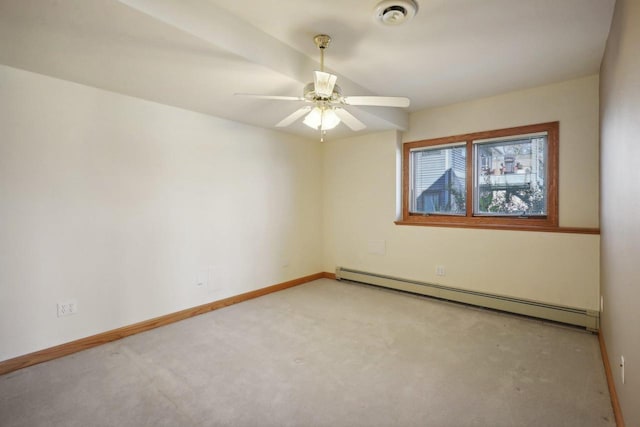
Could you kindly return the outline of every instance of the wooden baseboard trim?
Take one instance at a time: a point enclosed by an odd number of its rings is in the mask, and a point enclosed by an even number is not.
[[[607,381],[613,410],[617,427],[625,427],[624,421],[616,390],[611,368],[602,331],[598,331],[598,338]]]
[[[0,362],[0,376],[23,368],[48,361],[130,336],[215,310],[262,296],[323,278],[332,273],[318,273],[248,292],[220,300],[158,317],[70,342],[66,343]]]
[[[337,280],[336,275],[335,273],[323,272],[322,275],[323,278]]]

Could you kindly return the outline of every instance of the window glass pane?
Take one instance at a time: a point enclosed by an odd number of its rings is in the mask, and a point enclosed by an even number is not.
[[[482,215],[535,216],[547,215],[546,157],[547,135],[538,135],[529,137],[517,137],[513,139],[494,142],[484,142],[475,144],[475,193],[474,214]]]
[[[450,147],[440,147],[417,150],[411,152],[411,190],[410,211],[416,213],[458,215],[465,215],[466,211],[466,147],[458,145]]]

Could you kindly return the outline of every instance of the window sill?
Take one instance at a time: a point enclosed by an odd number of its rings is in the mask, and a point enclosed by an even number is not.
[[[518,225],[506,224],[502,225],[498,224],[474,224],[468,223],[442,222],[430,222],[410,221],[400,220],[393,222],[397,225],[406,226],[444,227],[449,228],[461,228],[484,229],[498,230],[517,231],[529,231],[546,232],[600,235],[600,228],[565,227],[542,225]]]

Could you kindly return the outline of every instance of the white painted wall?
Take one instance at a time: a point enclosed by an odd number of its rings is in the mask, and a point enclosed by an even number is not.
[[[398,209],[398,153],[401,137],[393,131],[319,143],[2,66],[0,79],[0,360],[6,359],[221,298],[321,271],[332,271],[338,265],[465,288],[585,308],[598,309],[599,236],[586,235],[395,226]],[[560,217],[562,226],[597,227],[598,81],[596,76],[416,113],[404,141],[555,120],[561,121]],[[77,298],[79,314],[56,319],[56,302]],[[369,248],[385,240],[385,255],[371,254]],[[446,266],[446,277],[434,276],[436,264]],[[202,278],[209,280],[209,287],[194,286]]]
[[[599,308],[599,235],[590,235],[409,226],[397,226],[392,222],[397,218],[399,137],[393,131],[328,142],[323,146],[324,162],[324,224],[325,228],[324,269],[329,272],[340,266],[467,289],[595,310]],[[560,225],[570,227],[598,227],[598,76],[592,76],[561,83],[414,113],[410,118],[410,130],[402,138],[404,142],[458,134],[560,120]],[[386,241],[386,253],[382,255],[369,253],[369,242]],[[445,265],[445,277],[435,275],[435,265]]]
[[[438,108],[430,109],[412,114],[410,120],[410,131],[403,134],[403,142],[539,123],[555,121],[560,121],[559,221],[561,226],[582,227],[599,227],[599,177],[598,169],[599,159],[599,126],[598,75],[569,81]]]
[[[640,1],[618,0],[601,69],[601,117],[602,189],[601,209],[602,215],[602,249],[601,253],[602,287],[604,302],[602,329],[607,348],[617,392],[627,426],[640,426],[640,311],[638,307],[640,300],[640,221],[640,141],[640,57],[637,50],[640,45]],[[625,357],[625,384],[621,381],[620,356]]]
[[[35,74],[0,65],[0,360],[6,359],[204,303],[321,271],[321,151],[319,143]],[[56,318],[56,302],[76,297],[79,311],[76,315]],[[196,281],[209,279],[209,286],[196,287]]]

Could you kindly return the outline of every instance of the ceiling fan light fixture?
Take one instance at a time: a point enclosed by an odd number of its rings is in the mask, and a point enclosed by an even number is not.
[[[379,23],[386,26],[395,26],[403,24],[409,21],[414,17],[418,10],[418,4],[413,0],[383,0],[374,8],[374,20]]]
[[[336,127],[340,123],[340,119],[332,108],[326,108],[314,107],[304,119],[303,123],[309,127],[315,130],[319,130],[324,131],[332,129]]]
[[[342,121],[337,115],[333,109],[327,109],[323,111],[322,124],[322,130],[329,130],[334,128]]]

